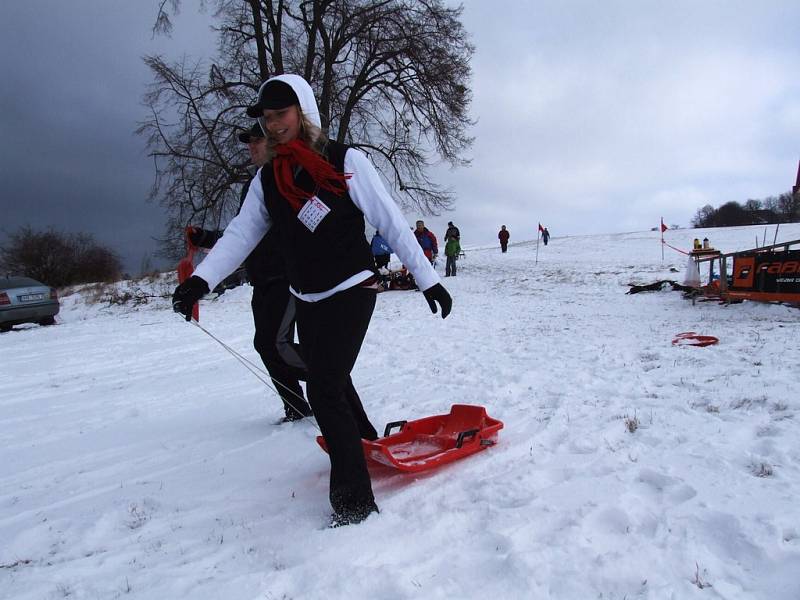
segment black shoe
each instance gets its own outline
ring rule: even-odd
[[[337,528],[343,526],[357,524],[364,521],[371,514],[380,512],[377,506],[373,502],[370,506],[351,510],[347,510],[339,512],[335,512],[331,514],[330,528]]]
[[[280,423],[285,423],[297,421],[302,420],[305,416],[295,412],[291,413],[287,413],[281,420]]]
[[[303,412],[298,411],[292,407],[286,406],[285,409],[285,417],[280,421],[284,423],[296,421],[300,420],[306,417],[313,416],[313,413],[310,407],[302,407]]]

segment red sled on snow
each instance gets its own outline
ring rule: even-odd
[[[454,404],[448,414],[438,415],[412,421],[398,421],[387,424],[384,433],[384,437],[374,441],[362,440],[365,456],[368,461],[405,472],[417,472],[435,468],[465,457],[495,445],[498,431],[503,428],[503,423],[488,416],[484,407],[480,406]],[[327,452],[327,447],[323,436],[317,436],[317,443]],[[390,430],[400,427],[397,433],[392,434]]]

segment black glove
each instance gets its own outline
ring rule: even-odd
[[[199,228],[195,227],[189,227],[187,230],[187,236],[190,243],[198,247],[203,235],[203,230]]]
[[[218,231],[205,230],[197,227],[190,227],[188,234],[188,240],[194,245],[201,248],[212,248],[221,235]]]
[[[436,302],[441,308],[442,319],[446,318],[450,313],[452,306],[452,298],[444,287],[439,283],[423,292],[431,310],[435,314],[437,310]]]
[[[193,308],[196,302],[209,292],[209,288],[207,282],[198,276],[192,276],[176,287],[172,299],[173,311],[185,315],[186,321],[190,321],[192,317]]]

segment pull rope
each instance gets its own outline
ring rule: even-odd
[[[275,386],[279,386],[298,399],[305,401],[305,399],[279,381],[272,377],[267,372],[235,350],[210,332],[201,325],[196,320],[192,319],[192,323],[198,328],[215,341],[227,351],[260,381],[268,388],[270,389],[299,414],[304,414],[288,400],[282,397]],[[313,425],[322,433],[314,417],[312,421]]]
[[[662,244],[680,253],[685,255],[690,256],[690,253],[675,247],[666,242],[666,241],[662,240]]]

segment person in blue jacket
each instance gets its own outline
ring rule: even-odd
[[[389,262],[392,249],[383,237],[381,236],[379,231],[376,231],[371,240],[371,248],[375,261],[376,267],[379,269],[388,267]]]

